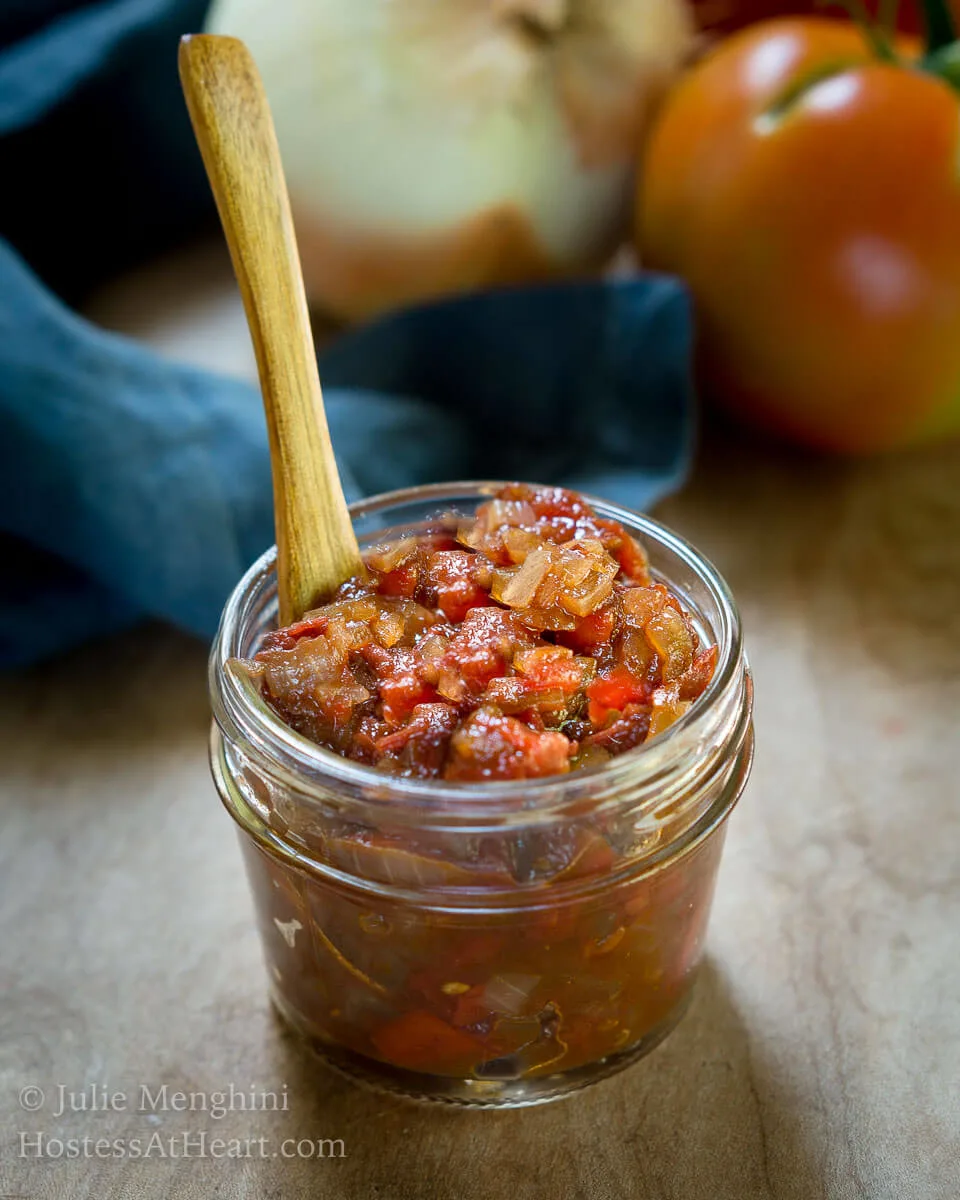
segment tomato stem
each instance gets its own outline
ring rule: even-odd
[[[954,42],[928,55],[924,59],[922,65],[924,69],[940,78],[955,90],[960,91],[960,42]]]
[[[928,58],[952,45],[957,37],[955,25],[952,14],[946,0],[923,0],[922,8],[926,35],[926,46]]]
[[[937,76],[956,91],[960,91],[960,46],[952,13],[946,0],[923,0],[923,14],[926,31],[927,51],[920,65],[925,70]]]
[[[867,9],[864,0],[817,0],[820,7],[838,7],[843,9],[860,30],[876,58],[882,61],[896,63],[900,61],[894,47],[890,34],[892,23],[886,17],[891,4],[885,2],[882,7],[883,16],[880,21],[874,20]],[[935,4],[944,0],[933,0]]]

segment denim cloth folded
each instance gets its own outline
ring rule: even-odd
[[[146,256],[171,246],[205,222],[216,223],[213,205],[180,90],[177,68],[179,35],[201,29],[210,0],[0,0],[0,234],[14,245],[48,285],[73,304],[93,285]]]
[[[134,342],[96,329],[66,307],[99,277],[194,227],[211,209],[176,82],[176,37],[200,25],[206,4],[200,0],[20,0],[0,6],[0,172],[0,389],[0,666],[24,665],[152,615],[207,638],[238,575],[273,539],[269,463],[259,395],[245,384],[165,362]],[[480,294],[400,312],[340,338],[320,358],[330,428],[347,492],[352,497],[424,482],[482,477],[558,482],[643,508],[679,485],[688,465],[692,432],[689,308],[681,285],[665,277],[645,276],[637,280],[578,283]],[[77,139],[92,147],[103,177],[82,174]]]

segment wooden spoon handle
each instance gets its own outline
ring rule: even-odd
[[[258,70],[246,46],[235,38],[196,34],[180,41],[179,64],[182,84],[195,133],[214,194],[242,296],[256,354],[268,430],[273,476],[280,622],[287,625],[330,596],[344,580],[363,570],[360,555],[337,470],[326,420],[289,200],[273,123]]]

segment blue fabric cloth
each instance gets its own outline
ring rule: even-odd
[[[201,28],[210,0],[0,0],[0,234],[13,244],[50,287],[74,304],[96,282],[174,243],[206,221],[215,226],[214,209],[180,90],[176,61],[179,36]]]
[[[195,227],[210,207],[176,84],[177,35],[199,26],[206,5],[198,0],[0,1],[0,169],[6,182],[0,196],[0,330],[0,666],[24,665],[153,615],[205,637],[213,633],[223,602],[242,571],[273,540],[269,464],[259,395],[241,383],[165,362],[135,343],[94,328],[66,306],[103,274]],[[347,492],[353,497],[417,483],[482,476],[560,482],[643,508],[679,485],[688,466],[692,428],[689,308],[678,282],[647,275],[637,280],[594,282],[488,293],[401,312],[344,336],[320,357],[328,417]],[[76,146],[64,148],[65,160],[48,161],[58,146],[77,138],[113,147],[100,180],[82,175]],[[76,212],[64,199],[72,187],[81,195]]]

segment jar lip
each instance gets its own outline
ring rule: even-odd
[[[600,785],[606,794],[628,778],[632,788],[658,782],[690,744],[704,741],[717,700],[739,684],[744,668],[741,626],[737,607],[728,585],[713,564],[678,534],[649,517],[584,492],[580,493],[599,515],[621,522],[629,531],[664,547],[684,563],[708,589],[719,613],[718,628],[711,630],[718,647],[718,660],[709,686],[687,712],[649,743],[630,750],[597,767],[531,779],[461,783],[390,776],[317,745],[285,724],[263,699],[249,680],[227,666],[229,661],[243,656],[243,636],[253,597],[261,597],[275,574],[276,546],[270,548],[246,570],[227,601],[210,655],[209,679],[215,719],[229,738],[242,737],[289,782],[339,788],[361,795],[366,804],[397,804],[464,817],[517,808],[518,792],[524,796],[519,815],[529,818],[533,809],[557,807],[568,802],[570,795]],[[394,490],[349,505],[354,520],[407,504],[453,501],[490,496],[507,484],[500,481],[460,481]]]

